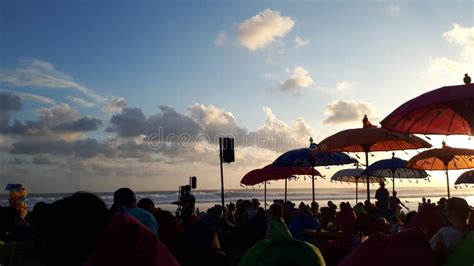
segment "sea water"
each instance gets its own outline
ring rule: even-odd
[[[432,203],[436,203],[441,197],[447,197],[446,188],[416,187],[405,188],[399,187],[397,190],[398,196],[405,205],[412,210],[416,210],[423,197],[430,199]],[[353,206],[356,202],[355,189],[343,188],[316,188],[315,193],[315,197],[320,206],[327,206],[327,202],[331,200],[338,206],[341,201],[350,202]],[[157,207],[174,212],[178,206],[171,203],[178,200],[178,191],[149,191],[147,192],[136,192],[138,200],[145,197],[149,198],[154,202]],[[205,212],[208,208],[221,203],[221,195],[220,190],[194,190],[192,192],[196,199],[196,207]],[[239,199],[251,199],[256,198],[261,202],[261,206],[264,207],[264,189],[248,189],[225,190],[225,203],[235,202]],[[71,194],[72,193],[56,193],[52,194],[29,194],[26,201],[30,211],[37,202],[41,202],[51,203],[55,201]],[[312,193],[310,189],[294,189],[288,189],[287,195],[287,199],[297,204],[300,202],[310,203],[312,198]],[[451,197],[460,197],[465,199],[472,206],[474,206],[474,188],[469,188],[457,189],[451,188]],[[271,204],[274,199],[284,199],[284,189],[268,189],[266,194],[267,206]],[[113,192],[93,192],[98,196],[109,206],[113,203]],[[0,197],[0,206],[8,206],[8,195],[3,193]],[[367,197],[366,190],[359,188],[359,201],[364,201]],[[375,195],[376,187],[371,188],[372,202]]]

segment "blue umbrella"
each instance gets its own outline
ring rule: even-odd
[[[277,158],[272,164],[272,166],[279,167],[311,167],[314,171],[314,167],[323,166],[338,165],[351,164],[358,163],[357,159],[353,158],[346,154],[341,152],[316,152],[317,144],[313,143],[311,137],[310,141],[311,143],[309,148],[304,148],[292,150],[286,152]],[[314,177],[315,174],[313,170],[312,181],[312,195],[313,203],[315,200]]]
[[[392,178],[393,192],[395,191],[395,178],[408,179],[425,179],[428,175],[425,170],[413,169],[407,168],[408,161],[398,158],[394,157],[394,152],[393,157],[389,159],[380,160],[370,165],[363,173],[370,173],[370,176]]]

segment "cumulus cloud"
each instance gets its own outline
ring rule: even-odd
[[[340,124],[361,121],[364,115],[368,115],[369,119],[374,120],[378,118],[378,114],[373,108],[371,104],[363,101],[352,101],[338,100],[334,100],[327,105],[325,113],[327,117],[323,122],[325,124]]]
[[[254,146],[278,152],[285,151],[294,148],[298,148],[307,146],[309,138],[315,136],[314,128],[307,124],[303,118],[297,118],[293,120],[291,124],[288,124],[277,117],[269,107],[264,107],[263,110],[266,116],[266,120],[264,124],[249,135],[255,141]]]
[[[21,98],[17,95],[6,93],[0,92],[0,111],[16,111],[20,110],[22,106],[22,102]]]
[[[222,46],[224,43],[226,39],[226,33],[222,31],[216,36],[216,37],[214,41],[214,45],[218,46]]]
[[[99,155],[110,156],[114,156],[115,150],[110,144],[99,142],[95,139],[88,138],[84,140],[69,141],[45,138],[40,140],[42,141],[28,139],[19,141],[12,144],[12,149],[9,151],[13,154],[36,155],[46,154],[55,155],[72,155],[84,158],[91,158]]]
[[[295,43],[295,47],[298,48],[309,45],[310,41],[307,39],[305,39],[299,36],[297,36],[294,41]]]
[[[78,83],[70,76],[56,69],[54,65],[48,62],[36,59],[27,59],[21,61],[18,68],[14,70],[0,70],[0,83],[16,87],[39,87],[60,89],[67,88],[76,90],[86,95],[95,101],[100,102],[104,101],[104,98],[91,89],[90,89],[85,86]]]
[[[443,33],[443,38],[449,43],[454,44],[461,47],[462,49],[461,53],[462,57],[466,60],[474,60],[474,27],[463,27],[455,23],[452,29],[447,32]]]
[[[81,98],[72,96],[66,96],[65,98],[69,100],[82,107],[90,108],[95,106],[95,104],[91,102]]]
[[[454,59],[441,56],[433,57],[429,58],[429,64],[425,72],[429,77],[441,80],[442,83],[451,83],[455,84],[458,83],[464,74],[474,72],[474,27],[464,27],[455,23],[451,30],[443,33],[442,36],[447,43],[454,45],[460,48],[460,59]]]
[[[270,9],[267,9],[240,23],[238,30],[238,36],[241,45],[252,51],[266,47],[277,39],[285,37],[287,33],[291,31],[295,23],[291,17],[287,16],[282,16],[279,11],[274,11]]]
[[[288,93],[299,94],[300,90],[306,88],[307,88],[313,84],[314,82],[309,73],[307,70],[300,66],[296,66],[293,70],[292,76],[287,79],[284,81],[280,82],[279,89],[284,92],[290,92]]]
[[[16,119],[10,124],[8,119],[6,120],[0,120],[0,133],[8,135],[46,136],[63,138],[64,139],[76,139],[80,137],[80,133],[97,130],[102,125],[102,121],[100,119],[92,117],[81,117],[78,111],[65,104],[62,104],[47,108],[40,109],[36,112],[40,119],[34,121],[30,120],[22,121]]]
[[[53,130],[60,132],[80,132],[93,131],[97,130],[101,125],[102,127],[102,122],[100,119],[92,117],[84,117],[73,121],[60,124],[54,127]]]
[[[113,113],[119,113],[127,106],[126,101],[123,97],[118,97],[106,103],[102,109],[103,112],[112,114]]]

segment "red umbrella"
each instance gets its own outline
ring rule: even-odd
[[[470,79],[465,79],[466,85],[448,86],[439,88],[416,97],[400,106],[385,118],[381,122],[382,128],[403,133],[422,134],[432,134],[453,135],[457,134],[464,135],[472,135],[474,131],[474,84],[470,84]]]
[[[449,179],[448,170],[452,170],[467,169],[474,168],[474,150],[470,149],[455,148],[447,146],[443,143],[443,147],[440,149],[433,149],[422,152],[410,159],[406,166],[409,168],[429,170],[445,170],[446,172],[447,185],[448,199],[450,196],[449,183]]]
[[[431,147],[431,144],[420,138],[412,135],[408,136],[399,133],[391,132],[387,130],[373,126],[368,121],[366,116],[364,116],[363,123],[364,127],[352,129],[344,130],[328,137],[319,143],[318,149],[322,151],[351,152],[364,152],[366,159],[366,168],[368,165],[368,153],[378,151],[388,151],[414,149],[425,148]],[[367,199],[370,200],[369,182],[367,182]]]
[[[256,169],[249,172],[242,178],[241,183],[245,185],[252,186],[264,182],[264,190],[265,202],[266,200],[266,185],[267,181],[276,180],[286,179],[293,176],[298,175],[315,175],[322,176],[318,171],[309,167],[276,167],[271,165],[267,165],[267,166],[261,169]],[[285,187],[285,196],[286,194],[286,185]]]

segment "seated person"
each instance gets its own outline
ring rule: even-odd
[[[317,219],[312,213],[309,207],[302,202],[301,202],[298,208],[298,213],[292,220],[289,226],[289,229],[291,233],[295,238],[309,242],[311,242],[311,238],[307,237],[303,234],[303,230],[308,229],[321,229],[320,223]]]
[[[461,198],[454,197],[449,199],[446,204],[446,213],[447,217],[451,224],[451,226],[442,228],[437,231],[435,235],[431,238],[430,243],[432,249],[434,253],[440,260],[444,260],[449,254],[452,251],[464,240],[464,236],[468,229],[468,220],[470,212],[469,206],[465,200]]]

